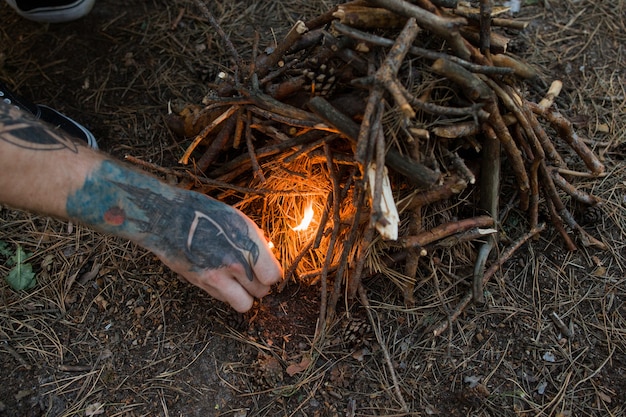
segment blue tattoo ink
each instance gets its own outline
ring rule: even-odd
[[[242,264],[250,281],[255,277],[252,267],[258,260],[259,250],[257,243],[249,237],[249,228],[242,216],[229,206],[200,194],[170,187],[151,177],[126,168],[110,161],[104,161],[98,169],[88,176],[82,188],[68,198],[66,209],[70,217],[98,228],[103,231],[127,237],[167,255],[171,258],[183,256],[198,270],[215,269],[234,264]]]

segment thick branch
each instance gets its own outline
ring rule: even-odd
[[[471,55],[459,32],[459,27],[463,26],[467,24],[467,20],[463,18],[447,18],[438,16],[406,1],[402,0],[368,0],[368,2],[393,11],[401,15],[409,17],[414,17],[420,26],[447,40],[452,48],[459,57],[468,60]]]
[[[436,241],[457,233],[463,232],[476,227],[494,227],[494,219],[490,216],[477,216],[479,217],[470,218],[454,222],[447,223],[437,226],[430,230],[426,231],[414,236],[406,236],[400,239],[399,240],[403,247],[407,248],[412,247],[422,247]]]

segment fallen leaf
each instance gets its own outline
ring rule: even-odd
[[[610,133],[610,127],[605,123],[601,123],[597,125],[597,131],[603,133]]]
[[[20,245],[18,245],[14,255],[7,261],[7,264],[13,266],[9,273],[5,278],[8,284],[16,291],[31,289],[36,285],[36,281],[35,274],[32,269],[32,264],[24,262],[30,255],[24,251]]]
[[[106,310],[107,307],[109,303],[108,302],[102,295],[97,295],[94,300],[94,301],[102,310]]]
[[[99,415],[104,413],[104,409],[103,404],[99,402],[95,402],[87,406],[85,410],[85,416],[90,416]]]
[[[606,273],[606,268],[602,266],[598,266],[592,273],[592,275],[597,277],[602,276],[604,276]]]
[[[600,391],[598,391],[597,394],[600,400],[608,404],[610,404],[612,401],[611,397],[608,395]]]
[[[305,355],[302,359],[299,364],[292,364],[287,367],[286,371],[289,376],[294,376],[294,375],[307,369],[310,364],[311,364],[312,360],[310,357]]]
[[[370,349],[364,348],[353,352],[351,356],[356,360],[360,362],[363,362],[365,358],[366,355],[370,353],[369,350]]]
[[[32,265],[28,263],[24,264],[19,262],[9,273],[6,277],[6,280],[11,287],[16,291],[26,290],[33,288],[36,284],[35,274],[32,269]]]

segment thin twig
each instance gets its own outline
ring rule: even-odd
[[[511,68],[505,67],[497,67],[485,65],[479,65],[452,55],[414,46],[409,47],[409,54],[430,59],[434,61],[441,58],[452,61],[475,73],[502,75],[511,74],[515,71]],[[339,32],[354,39],[369,43],[374,45],[387,47],[393,45],[394,41],[384,37],[364,32],[338,22],[333,22],[333,28]]]
[[[491,278],[516,251],[531,238],[541,232],[545,229],[545,224],[541,224],[524,235],[516,241],[511,244],[500,256],[496,262],[488,268],[483,277],[483,287]],[[444,321],[435,329],[433,331],[434,336],[439,336],[448,329],[449,325],[457,319],[471,302],[473,298],[472,291],[469,291],[452,312],[448,318]]]
[[[404,398],[400,389],[400,385],[391,356],[388,349],[383,335],[380,330],[380,326],[376,321],[372,312],[372,308],[370,304],[365,290],[362,285],[359,285],[358,291],[361,302],[366,309],[367,314],[377,339],[378,344],[382,351],[387,367],[392,379],[393,387],[392,387],[396,397],[402,408],[403,412],[407,413],[409,412],[409,408]]]
[[[205,3],[201,0],[195,0],[196,4],[200,9],[203,14],[208,20],[211,25],[221,38],[227,50],[230,53],[233,63],[239,71],[243,68],[242,62],[238,53],[236,49],[228,36],[221,27],[213,15],[208,9]],[[236,79],[236,84],[238,81]]]
[[[266,182],[265,177],[256,157],[253,141],[253,136],[251,130],[251,113],[247,112],[247,118],[245,130],[245,135],[247,148],[253,170],[253,177],[258,178],[262,184]]]

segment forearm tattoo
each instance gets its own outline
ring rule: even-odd
[[[191,264],[191,269],[197,272],[207,269],[215,269],[241,263],[249,280],[254,278],[253,267],[259,259],[259,245],[250,237],[251,229],[244,218],[229,206],[201,194],[168,186],[150,176],[105,159],[97,168],[88,175],[82,187],[71,195],[66,202],[66,211],[71,218],[103,231],[129,238],[170,259],[185,259]],[[20,111],[0,102],[0,140],[21,148],[36,151],[69,151],[79,156],[81,147],[58,131],[37,121]]]
[[[111,161],[104,161],[99,168],[86,179],[84,186],[67,200],[67,210],[69,215],[89,224],[98,225],[100,229],[120,235],[139,236],[146,246],[156,249],[170,258],[185,256],[196,270],[219,268],[234,264],[242,264],[249,280],[253,280],[254,274],[252,267],[258,260],[259,250],[257,243],[249,236],[250,230],[245,220],[231,207],[200,194],[166,186],[154,178],[127,169]]]

